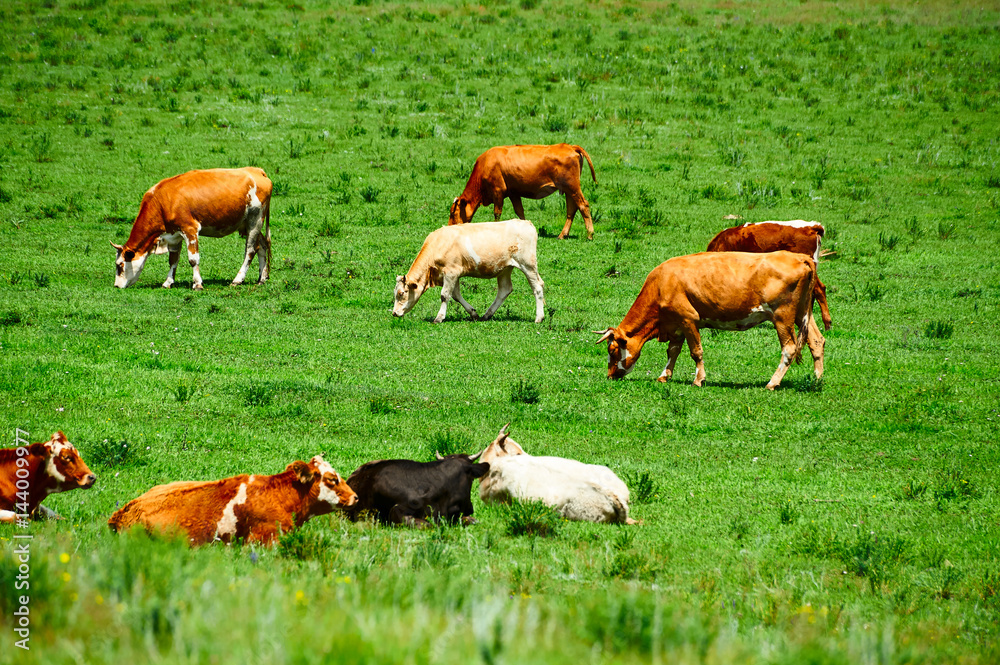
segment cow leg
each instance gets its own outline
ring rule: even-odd
[[[684,337],[688,344],[691,357],[694,361],[696,365],[696,370],[693,385],[697,387],[702,387],[707,376],[705,370],[703,360],[703,353],[699,331],[693,321],[685,321],[682,328]]]
[[[657,380],[660,382],[666,382],[672,378],[673,369],[677,359],[683,346],[684,340],[683,336],[679,336],[678,338],[669,340],[668,351],[668,361],[663,371]]]
[[[458,283],[458,276],[446,275],[443,280],[441,292],[441,306],[437,315],[432,323],[440,323],[445,319],[447,310],[447,302],[451,299],[453,290],[455,289]]]
[[[577,210],[577,204],[569,194],[566,197],[567,212],[566,217],[566,221],[562,230],[558,237],[560,239],[565,239],[570,231],[571,225]]]
[[[478,315],[475,309],[462,296],[460,292],[460,285],[457,278],[452,293],[452,297],[464,307],[469,314],[472,320],[478,320]]]
[[[770,390],[774,390],[780,383],[783,378],[796,354],[796,345],[793,330],[793,325],[782,320],[776,316],[774,322],[775,327],[782,349],[781,360],[777,369],[766,387]],[[811,344],[809,349],[813,350]]]
[[[168,258],[169,266],[167,278],[162,285],[163,288],[171,288],[175,281],[176,270],[179,262],[180,252],[180,246],[176,247],[170,247],[168,253]]]
[[[824,371],[824,364],[823,360],[825,343],[825,338],[821,333],[811,313],[809,317],[807,342],[814,362],[814,372],[817,379],[821,379]]]
[[[192,288],[195,290],[203,290],[203,281],[201,276],[199,267],[200,257],[198,249],[198,236],[195,234],[190,236],[187,243],[187,247],[189,262],[193,269],[193,283]]]
[[[245,250],[245,259],[239,271],[231,284],[234,286],[243,284],[247,272],[252,261],[257,252],[257,248],[258,238],[260,234],[259,229],[251,228],[248,233]]]
[[[259,234],[259,238],[257,248],[257,253],[259,273],[259,284],[263,284],[268,280],[271,257],[271,238],[269,232],[269,228]]]
[[[491,319],[495,312],[502,304],[512,291],[512,285],[511,278],[512,268],[508,267],[497,276],[498,284],[498,290],[496,298],[487,311],[483,318],[484,321]]]
[[[432,526],[425,518],[412,515],[413,509],[409,509],[400,504],[396,504],[390,510],[388,516],[390,524],[400,524],[423,529]]]
[[[536,300],[536,312],[535,323],[541,323],[544,319],[545,314],[544,283],[534,266],[528,266],[518,265],[518,268],[523,272],[531,287]]]
[[[587,239],[592,241],[594,233],[594,228],[589,205],[579,190],[567,196],[567,202],[572,198],[575,207],[579,210],[583,218],[587,232]],[[567,208],[570,206],[567,204]]]
[[[509,198],[516,214],[519,219],[525,220],[527,219],[525,214],[521,197],[517,196],[510,196]]]

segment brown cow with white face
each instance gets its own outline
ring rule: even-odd
[[[252,167],[233,169],[196,170],[165,179],[153,186],[143,197],[139,212],[125,245],[111,244],[117,251],[115,286],[123,289],[137,281],[150,254],[169,253],[169,272],[163,287],[168,289],[173,285],[181,250],[186,247],[189,262],[193,269],[193,289],[203,289],[200,271],[199,236],[223,237],[235,232],[246,238],[245,259],[232,284],[242,284],[252,259],[258,254],[259,283],[263,284],[268,278],[271,253],[271,242],[269,228],[269,204],[273,184],[262,169]]]
[[[449,225],[469,223],[480,205],[494,204],[494,221],[500,221],[504,198],[509,198],[518,217],[526,220],[521,198],[542,199],[558,190],[565,195],[567,207],[566,221],[559,238],[564,239],[568,233],[577,210],[581,212],[586,226],[588,239],[592,239],[594,231],[589,205],[583,195],[580,182],[584,158],[589,164],[593,180],[597,182],[592,162],[585,150],[579,146],[562,143],[554,145],[526,145],[500,146],[489,149],[477,158],[463,193],[454,200],[450,210]]]
[[[608,341],[608,378],[621,379],[633,369],[645,342],[653,338],[668,342],[668,363],[657,380],[664,382],[671,378],[676,360],[686,340],[696,366],[694,386],[702,386],[706,378],[699,329],[704,328],[727,330],[747,330],[766,321],[773,321],[782,349],[781,362],[766,387],[772,390],[780,383],[792,360],[799,357],[802,346],[807,343],[813,358],[816,379],[822,378],[824,339],[811,315],[816,268],[812,259],[802,254],[780,251],[763,254],[736,252],[701,253],[669,259],[650,272],[637,298],[621,323],[617,327],[595,332],[601,336],[596,343]],[[793,331],[796,325],[800,329],[797,339]]]
[[[721,231],[711,240],[706,250],[710,252],[735,251],[761,253],[784,250],[809,255],[818,265],[822,239],[825,232],[824,227],[816,221],[793,220],[791,221],[768,221],[756,223],[749,223]],[[817,276],[815,287],[815,301],[819,304],[825,329],[829,330],[832,326],[832,320],[827,303],[826,288]]]
[[[87,489],[93,486],[96,477],[83,461],[74,445],[68,441],[63,432],[58,431],[46,442],[18,448],[0,449],[0,522],[13,522],[18,515],[31,515],[39,507],[42,500],[48,495],[80,488]]]
[[[270,544],[281,531],[286,532],[303,524],[311,518],[354,505],[358,497],[341,476],[318,454],[309,462],[296,461],[288,465],[284,472],[270,476],[241,475],[215,481],[176,482],[154,487],[115,512],[108,523],[112,531],[120,532],[138,524],[150,531],[184,531],[191,544],[198,545],[216,541],[228,543],[239,538],[249,543]]]

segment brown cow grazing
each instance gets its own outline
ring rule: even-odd
[[[766,321],[773,321],[782,349],[781,362],[766,387],[772,390],[779,385],[793,358],[798,359],[803,344],[807,342],[813,357],[816,379],[822,378],[824,339],[811,315],[816,268],[812,259],[801,254],[780,251],[764,254],[736,252],[702,253],[672,258],[652,270],[647,277],[639,295],[619,326],[596,332],[601,336],[598,343],[608,340],[608,377],[617,379],[625,376],[633,369],[645,342],[653,338],[668,342],[668,363],[658,379],[661,383],[671,378],[675,362],[686,339],[696,366],[694,386],[702,386],[706,378],[699,329],[746,330]],[[795,325],[799,328],[798,339],[794,334]]]
[[[587,229],[588,239],[592,239],[594,231],[589,205],[582,194],[580,181],[584,157],[589,164],[593,180],[597,183],[592,160],[582,147],[563,143],[555,145],[526,145],[502,146],[491,148],[478,157],[462,194],[454,200],[450,210],[449,225],[469,223],[479,206],[493,204],[495,221],[500,221],[504,197],[509,198],[518,217],[526,220],[521,198],[543,199],[557,190],[565,195],[567,207],[566,223],[558,238],[565,239],[577,210],[581,212]]]
[[[810,255],[818,265],[821,241],[825,231],[823,225],[813,221],[794,220],[792,221],[769,221],[757,223],[749,223],[721,231],[712,239],[707,248],[708,252],[736,251],[760,253],[784,250]],[[815,287],[815,300],[819,304],[825,329],[829,330],[832,325],[832,319],[828,308],[825,285],[817,277]]]
[[[218,540],[228,543],[238,539],[251,543],[270,544],[279,533],[298,527],[311,518],[351,506],[357,501],[357,495],[323,458],[317,455],[309,463],[298,461],[289,464],[284,472],[270,476],[241,475],[216,481],[175,482],[154,487],[115,512],[108,523],[112,531],[120,532],[140,523],[149,531],[184,531],[191,544],[199,545]]]
[[[78,488],[87,489],[94,485],[96,477],[82,460],[76,448],[70,443],[62,432],[58,431],[46,442],[12,449],[0,449],[0,522],[14,522],[19,515],[32,515],[46,496]]]
[[[263,284],[268,279],[271,255],[271,242],[269,228],[269,204],[273,185],[263,170],[253,167],[235,169],[196,170],[162,180],[145,193],[130,234],[124,246],[111,243],[117,252],[115,287],[125,288],[136,282],[150,254],[169,253],[169,273],[162,287],[170,288],[173,284],[182,246],[186,246],[189,263],[193,268],[193,289],[203,289],[199,265],[198,236],[223,237],[235,232],[246,238],[245,259],[232,284],[242,284],[251,261],[258,252],[259,283]]]

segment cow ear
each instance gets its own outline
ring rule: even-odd
[[[131,262],[135,257],[135,252],[131,250],[129,250],[124,252],[123,257],[125,261],[129,261]]]
[[[471,465],[469,472],[473,478],[480,478],[489,472],[490,467],[489,463],[485,462]]]
[[[46,458],[51,455],[51,450],[43,443],[32,443],[28,448],[30,455]]]
[[[415,291],[417,288],[417,283],[414,281],[407,281],[406,285],[409,290],[411,290]]]
[[[309,485],[313,483],[317,475],[316,471],[311,468],[307,463],[301,461],[297,461],[288,466],[295,475],[298,482],[304,484]]]

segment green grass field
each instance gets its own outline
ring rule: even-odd
[[[1000,9],[995,2],[565,2],[558,0],[299,3],[52,0],[6,3],[0,38],[0,413],[6,447],[20,427],[38,441],[61,428],[99,476],[94,489],[53,496],[45,503],[68,519],[31,527],[31,651],[15,649],[13,527],[0,527],[0,663],[995,663],[1000,661],[1000,500],[998,493],[1000,238]],[[367,460],[481,450],[507,421],[526,451],[609,465],[632,487],[635,528],[552,522],[525,509],[476,505],[477,526],[419,532],[318,517],[271,549],[217,546],[193,550],[173,541],[109,533],[105,522],[115,508],[160,482],[276,472],[320,452],[345,476]],[[793,367],[775,393],[763,389],[781,355],[773,328],[704,335],[707,386],[691,387],[694,366],[685,350],[672,383],[657,384],[667,347],[650,342],[632,375],[617,383],[606,380],[606,351],[591,332],[620,323],[649,271],[667,258],[703,250],[728,214],[750,221],[808,219],[825,223],[827,257],[819,266],[835,321],[826,344],[826,376],[816,384],[807,364]],[[522,275],[493,322],[471,322],[456,302],[440,326],[434,289],[402,320],[390,316],[394,277],[406,271],[427,233],[443,224],[478,155],[492,145],[566,142],[582,145],[594,159],[599,184],[583,183],[597,226],[591,243],[578,216],[568,241],[556,241],[566,209],[560,196],[525,204],[540,234],[538,253],[549,317],[533,325],[534,300]],[[151,257],[137,286],[113,290],[113,242],[124,242],[144,191],[161,179],[190,169],[262,166],[276,184],[271,218],[275,264],[267,286],[229,287],[244,252],[236,237],[201,242],[205,292],[191,292],[191,269],[182,261],[174,290],[162,290],[167,258]],[[481,312],[492,301],[496,283],[465,280],[463,294]],[[554,533],[517,535],[537,519]]]

